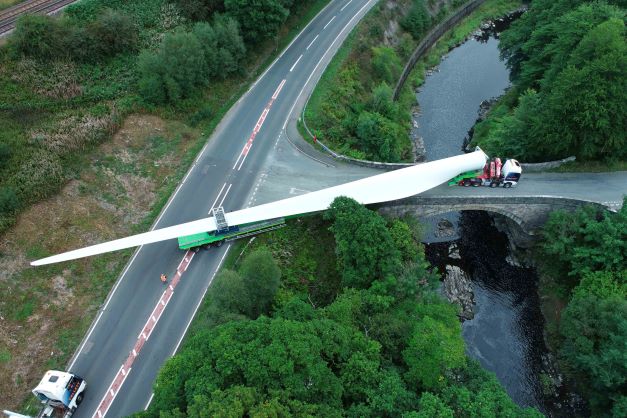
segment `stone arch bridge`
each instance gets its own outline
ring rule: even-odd
[[[517,188],[508,189],[494,189],[483,187],[464,187],[443,185],[416,196],[375,205],[380,213],[395,216],[413,215],[419,217],[427,217],[454,211],[478,210],[500,215],[495,217],[505,222],[510,236],[519,247],[527,247],[531,245],[543,224],[547,221],[550,213],[555,210],[573,211],[584,205],[592,205],[606,210],[617,211],[622,207],[624,197],[627,193],[627,173],[623,172],[582,174],[578,173],[530,173],[523,177]]]

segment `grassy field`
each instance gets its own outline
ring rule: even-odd
[[[71,248],[79,247],[148,229],[216,125],[229,108],[299,31],[329,0],[319,0],[290,18],[282,29],[277,44],[274,40],[253,51],[244,77],[213,84],[198,96],[180,103],[174,108],[147,108],[139,103],[135,90],[134,56],[120,56],[101,66],[81,66],[58,62],[46,67],[27,60],[11,61],[4,55],[0,71],[0,121],[3,125],[0,141],[20,145],[23,152],[12,155],[13,167],[23,165],[38,146],[31,138],[43,136],[65,140],[89,133],[93,141],[65,154],[57,161],[62,168],[59,184],[25,206],[12,226],[5,230],[0,241],[0,282],[4,291],[0,303],[0,388],[3,406],[31,414],[37,412],[37,403],[29,391],[47,368],[64,368],[132,252],[126,251],[64,265],[30,268],[27,261]],[[169,10],[144,8],[140,5],[123,2],[107,2],[110,7],[120,4],[130,13],[145,19],[151,16],[161,22],[167,21]],[[163,26],[158,24],[143,28],[142,42],[149,43],[161,37]],[[93,6],[97,1],[86,1],[87,6]]]

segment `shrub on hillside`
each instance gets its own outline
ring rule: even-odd
[[[4,143],[0,143],[0,168],[1,170],[4,166],[10,159],[12,155],[12,151],[10,146],[9,145]]]
[[[392,48],[385,46],[381,46],[372,48],[372,64],[373,74],[376,79],[384,81],[389,85],[394,85],[401,73],[402,67],[401,60]]]
[[[624,416],[619,410],[624,402],[624,389],[627,382],[627,363],[625,359],[625,342],[627,338],[627,269],[613,274],[602,271],[588,274],[573,291],[573,297],[564,311],[560,325],[560,333],[564,339],[560,354],[566,363],[569,373],[575,382],[586,382],[580,385],[582,391],[588,395],[595,416],[602,416],[607,411],[612,411],[612,417]]]
[[[423,0],[414,0],[410,11],[400,23],[403,29],[410,33],[416,40],[420,39],[429,28],[431,24],[431,18],[426,8]]]

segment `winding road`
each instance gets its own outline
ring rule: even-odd
[[[229,245],[196,254],[180,252],[174,240],[141,247],[136,251],[109,295],[68,367],[73,372],[86,379],[89,387],[75,417],[121,417],[146,408],[152,398],[152,386],[161,365],[176,352],[205,293],[229,249]],[[160,228],[204,217],[215,207],[222,206],[228,211],[256,204],[260,197],[258,192],[265,182],[264,168],[269,155],[286,151],[294,157],[289,164],[292,171],[299,172],[302,178],[326,166],[293,150],[285,133],[289,115],[298,115],[299,109],[333,55],[351,29],[376,1],[374,0],[334,0],[317,15],[222,120],[160,215],[153,228]],[[370,169],[347,167],[334,175],[335,180],[343,182],[374,174]],[[299,184],[299,178],[292,178],[293,184],[278,192],[284,196],[301,192],[292,185]],[[167,285],[160,284],[159,275],[165,272],[170,279]]]

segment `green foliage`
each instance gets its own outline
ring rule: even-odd
[[[138,30],[128,17],[120,12],[109,9],[104,9],[95,20],[83,25],[74,24],[67,19],[58,19],[44,15],[25,15],[18,20],[15,31],[9,39],[9,48],[15,56],[25,56],[43,60],[62,59],[68,58],[80,62],[95,62],[110,58],[120,53],[131,51],[136,48],[138,41]]]
[[[159,49],[155,54],[145,50],[140,54],[138,68],[141,75],[139,86],[140,92],[145,99],[154,103],[174,103],[179,100],[190,96],[199,88],[207,85],[207,69],[204,54],[199,40],[192,33],[176,32],[165,36]]]
[[[445,385],[446,375],[452,370],[464,366],[466,361],[464,350],[465,346],[461,334],[461,325],[456,321],[441,322],[429,316],[425,316],[415,324],[413,333],[407,348],[403,352],[403,357],[408,367],[406,378],[407,382],[414,387],[420,387],[428,390],[439,389]],[[453,309],[450,304],[444,305],[435,305],[438,309],[447,310],[449,318]]]
[[[377,161],[385,161],[396,162],[400,161],[400,149],[397,143],[398,139],[403,137],[405,129],[393,121],[378,113],[362,112],[359,116],[356,128],[356,133],[366,151]]]
[[[458,371],[455,381],[442,390],[438,397],[443,400],[453,411],[455,417],[479,417],[483,418],[498,417],[537,418],[544,417],[541,413],[534,409],[529,408],[521,409],[509,398],[498,382],[494,374],[485,370],[474,360],[469,360],[466,366]]]
[[[166,372],[173,370],[170,363],[181,368],[181,374],[160,373],[155,386],[155,399],[151,405],[148,416],[155,416],[157,411],[170,411],[176,408],[189,411],[199,411],[209,408],[213,411],[227,411],[233,407],[247,415],[253,409],[264,408],[269,404],[289,412],[305,407],[311,410],[335,410],[342,405],[342,377],[350,373],[357,381],[362,382],[364,371],[359,364],[358,358],[377,367],[377,345],[357,331],[327,320],[320,320],[304,323],[286,320],[281,318],[271,319],[263,317],[255,321],[232,322],[198,334],[191,339],[185,350],[166,365]],[[172,393],[185,395],[177,397],[161,392],[166,388]],[[333,359],[333,368],[329,367],[327,359]]]
[[[529,12],[503,33],[500,44],[503,56],[507,58],[516,89],[521,94],[519,102],[511,104],[511,111],[504,115],[490,115],[484,124],[492,128],[473,141],[491,152],[502,153],[529,161],[543,161],[574,155],[580,160],[616,161],[627,158],[624,133],[627,122],[624,105],[627,100],[627,44],[625,40],[624,9],[601,2],[569,1],[548,2],[544,0],[535,0]]]
[[[431,18],[425,6],[424,0],[414,0],[410,11],[401,21],[401,26],[417,40],[420,40],[424,34],[429,28],[431,25]]]
[[[57,56],[62,49],[62,39],[65,34],[62,28],[55,19],[44,15],[33,15],[27,14],[22,16],[17,20],[16,27],[11,36],[8,43],[9,47],[15,55],[23,55],[43,59],[49,59]]]
[[[196,21],[208,21],[215,13],[224,11],[224,0],[173,0],[175,4],[177,4],[183,15],[189,19]]]
[[[9,215],[13,213],[19,206],[19,201],[16,194],[14,189],[10,187],[0,187],[0,215]]]
[[[98,18],[87,26],[87,38],[93,45],[92,59],[115,56],[116,54],[134,50],[138,42],[138,33],[137,29],[128,16],[111,9],[106,9]]]
[[[224,0],[226,13],[235,18],[239,23],[246,41],[253,44],[276,35],[280,27],[286,20],[289,14],[289,8],[285,7],[284,2],[277,0]]]
[[[147,101],[158,104],[173,103],[192,96],[201,88],[208,84],[209,78],[223,79],[242,71],[242,63],[246,50],[236,22],[231,17],[216,16],[211,24],[204,22],[196,23],[190,33],[180,31],[166,35],[157,52],[143,51],[140,55],[138,65],[140,75],[139,86],[140,93]]]
[[[419,404],[419,411],[409,415],[407,415],[408,417],[423,418],[453,418],[453,410],[436,395],[430,392],[423,392]]]
[[[543,267],[562,285],[569,289],[573,288],[584,275],[596,271],[620,271],[626,265],[627,243],[627,206],[624,201],[623,208],[617,213],[599,212],[591,207],[580,208],[575,213],[569,213],[558,211],[552,213],[548,221],[543,228],[542,239],[539,249],[543,261]]]
[[[392,48],[384,46],[380,46],[378,47],[374,47],[372,51],[372,70],[376,78],[385,82],[391,85],[395,84],[402,71],[402,65],[399,57]]]
[[[237,315],[244,315],[253,319],[262,314],[268,314],[279,285],[281,272],[268,249],[259,249],[248,255],[244,260],[238,272],[226,269],[221,271],[216,277],[209,293],[208,297],[214,308],[213,312],[214,316],[220,316],[229,313]],[[222,321],[217,318],[215,322],[218,323]],[[227,315],[226,320],[233,318]]]
[[[627,269],[617,273],[601,272],[588,274],[575,289],[571,300],[563,313],[559,331],[564,339],[560,353],[568,366],[569,373],[579,385],[581,390],[587,394],[596,415],[603,415],[609,411],[616,412],[621,408],[621,399],[627,379]]]
[[[410,105],[405,99],[398,103],[392,101],[392,89],[401,73],[403,61],[408,58],[416,45],[410,34],[400,29],[396,35],[402,40],[392,48],[383,39],[390,20],[397,21],[402,18],[402,11],[408,10],[404,2],[393,7],[375,7],[351,34],[325,72],[308,105],[306,113],[307,124],[323,142],[337,152],[354,158],[393,162],[406,161],[411,158],[411,144],[409,139]]]
[[[380,216],[370,211],[352,199],[343,197],[339,197],[334,200],[329,209],[325,214],[325,218],[334,221],[330,230],[335,234],[338,263],[338,269],[341,273],[343,285],[348,287],[363,288],[368,288],[376,278],[383,279],[390,275],[395,275],[399,270],[401,261],[399,251],[395,246],[389,231],[386,227],[385,222]]]
[[[193,33],[201,44],[205,59],[209,77],[223,79],[239,72],[243,69],[242,63],[246,50],[243,40],[240,34],[239,27],[236,21],[229,17],[223,16],[217,16],[213,21],[212,25],[205,23],[197,23],[193,29]]]
[[[261,314],[268,312],[279,286],[281,272],[273,258],[271,253],[266,249],[259,249],[247,256],[244,260],[239,270],[247,289],[247,303],[250,305],[249,314],[250,318],[255,318]]]

